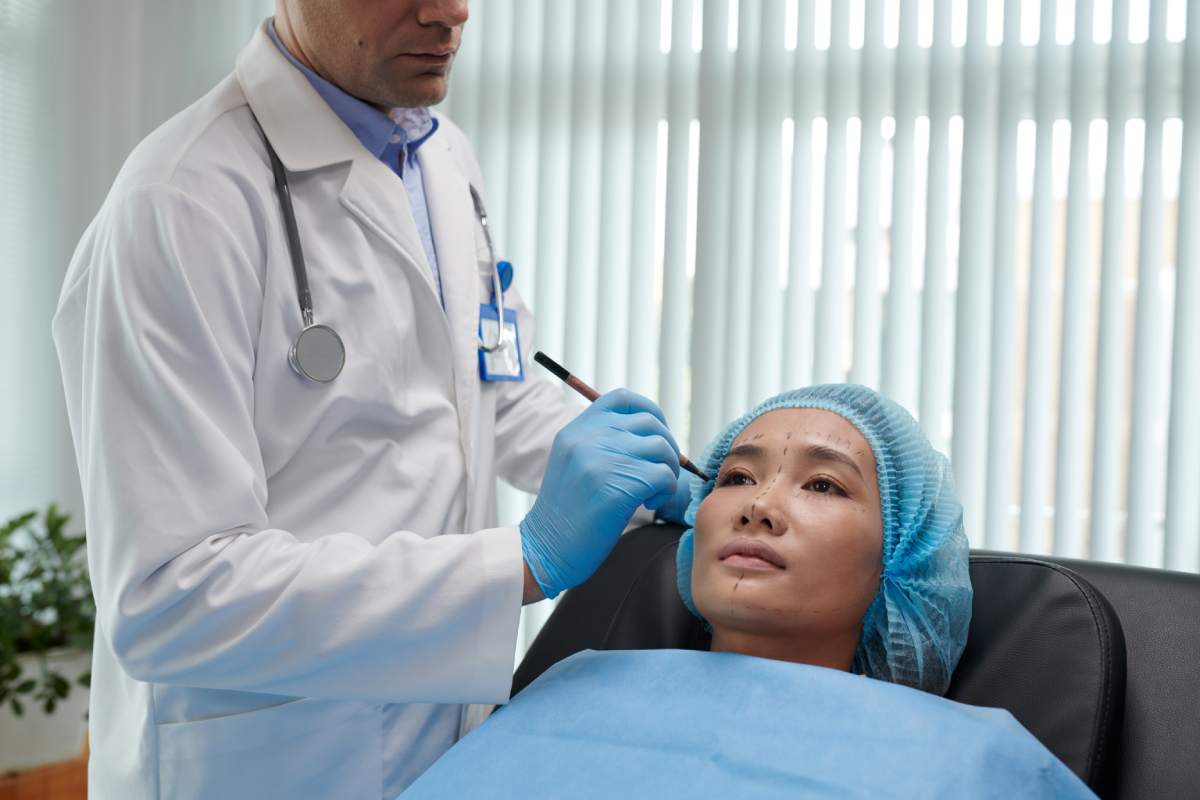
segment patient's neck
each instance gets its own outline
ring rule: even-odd
[[[715,652],[727,652],[849,671],[861,632],[856,630],[852,635],[810,637],[795,635],[786,635],[776,632],[743,631],[714,626],[710,651]]]

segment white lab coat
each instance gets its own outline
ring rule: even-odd
[[[441,307],[404,189],[398,177],[366,150],[260,28],[225,81],[152,134],[132,153],[73,257],[53,324],[85,499],[89,562],[98,611],[92,688],[90,791],[97,798],[376,798],[396,795],[458,738],[465,702],[503,702],[508,697],[522,590],[522,561],[517,528],[494,528],[494,478],[536,491],[554,434],[581,408],[547,382],[480,383],[477,364],[477,306],[490,289],[490,267],[467,185],[482,183],[466,139],[447,119],[419,152],[446,301]],[[286,353],[301,324],[295,285],[267,154],[248,108],[254,111],[288,169],[317,320],[336,328],[347,346],[346,369],[331,385],[305,382],[290,370]],[[518,309],[524,343],[532,336],[532,319],[514,289],[506,300]]]

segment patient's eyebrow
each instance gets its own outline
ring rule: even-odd
[[[744,443],[731,448],[726,455],[726,458],[742,458],[752,460],[760,460],[766,457],[766,450],[762,447],[754,444]]]
[[[797,455],[814,461],[838,463],[850,467],[862,480],[866,480],[861,469],[851,456],[838,449],[818,444],[810,444]],[[726,459],[764,460],[767,456],[766,448],[750,443],[743,443],[731,448],[726,455]]]
[[[839,450],[825,446],[813,444],[805,448],[804,455],[810,460],[839,463],[852,468],[859,478],[865,481],[865,477],[857,463],[847,454]]]

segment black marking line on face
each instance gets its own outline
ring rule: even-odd
[[[843,610],[844,606],[839,606],[825,609],[809,609],[809,613],[816,615],[837,612]]]
[[[756,496],[752,505],[752,509],[751,518],[754,519],[757,502],[768,494],[778,480],[778,472],[777,474],[770,483],[765,486],[760,494]]]
[[[844,445],[844,449],[849,450],[854,450],[855,446],[852,440],[840,438],[837,434],[829,432],[805,430],[805,433],[830,442],[834,442],[840,445]]]

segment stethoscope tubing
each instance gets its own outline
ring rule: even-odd
[[[282,208],[288,245],[304,327],[310,327],[313,323],[314,317],[312,299],[307,277],[304,257],[286,171],[269,139],[259,126],[267,149],[272,168],[276,190]],[[255,119],[256,127],[259,122]]]
[[[468,184],[477,216],[482,227],[492,268],[493,293],[497,307],[497,330],[495,343],[490,347],[482,337],[480,330],[479,347],[488,353],[492,353],[502,348],[504,341],[503,334],[504,330],[505,314],[503,291],[499,275],[499,268],[495,256],[495,251],[488,222],[488,218],[481,195],[473,185]]]

